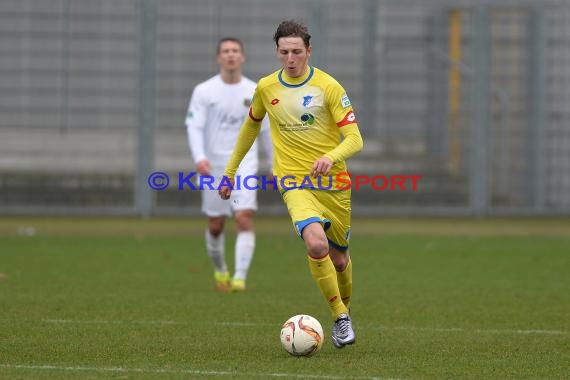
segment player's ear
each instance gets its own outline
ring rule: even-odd
[[[312,52],[312,46],[310,45],[307,49],[307,56],[310,57]]]

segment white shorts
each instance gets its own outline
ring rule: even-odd
[[[214,190],[205,189],[201,190],[202,198],[202,212],[209,217],[230,216],[236,211],[245,210],[257,211],[257,190],[242,188],[233,190],[229,200],[224,200],[219,196],[217,188],[224,174],[218,173],[217,174],[213,174],[215,179],[213,186]],[[256,186],[255,180],[249,180],[247,185],[251,188]],[[255,173],[257,168],[248,168],[247,173]],[[242,172],[244,170],[238,170],[237,175],[244,176]]]

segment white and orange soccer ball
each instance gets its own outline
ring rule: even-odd
[[[295,315],[287,320],[282,326],[280,336],[282,347],[290,354],[294,356],[312,356],[321,348],[324,340],[323,330],[319,321],[315,318],[308,315]]]

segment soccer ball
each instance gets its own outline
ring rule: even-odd
[[[290,354],[294,356],[312,356],[321,348],[324,338],[322,326],[317,319],[308,315],[295,315],[287,320],[282,326],[280,336],[282,347]]]

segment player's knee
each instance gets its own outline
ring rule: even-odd
[[[210,227],[209,230],[210,234],[215,237],[218,237],[223,232],[223,228],[221,227],[215,226],[217,227]]]
[[[236,213],[235,217],[236,227],[238,231],[248,231],[253,229],[253,213],[251,212],[242,212],[240,213]]]
[[[209,232],[212,236],[217,237],[223,232],[224,228],[224,221],[222,220],[211,220],[208,224],[208,228]]]
[[[337,272],[341,272],[345,270],[348,264],[348,260],[344,259],[346,258],[340,258],[338,257],[333,260],[333,265],[334,265]]]
[[[333,249],[330,253],[331,259],[335,267],[336,271],[341,272],[345,270],[349,262],[349,258],[348,253],[344,252],[340,252]]]
[[[326,256],[328,252],[329,246],[328,248],[328,243],[326,240],[318,239],[311,239],[308,241],[306,241],[306,244],[308,251],[309,256],[316,259],[322,258]]]

